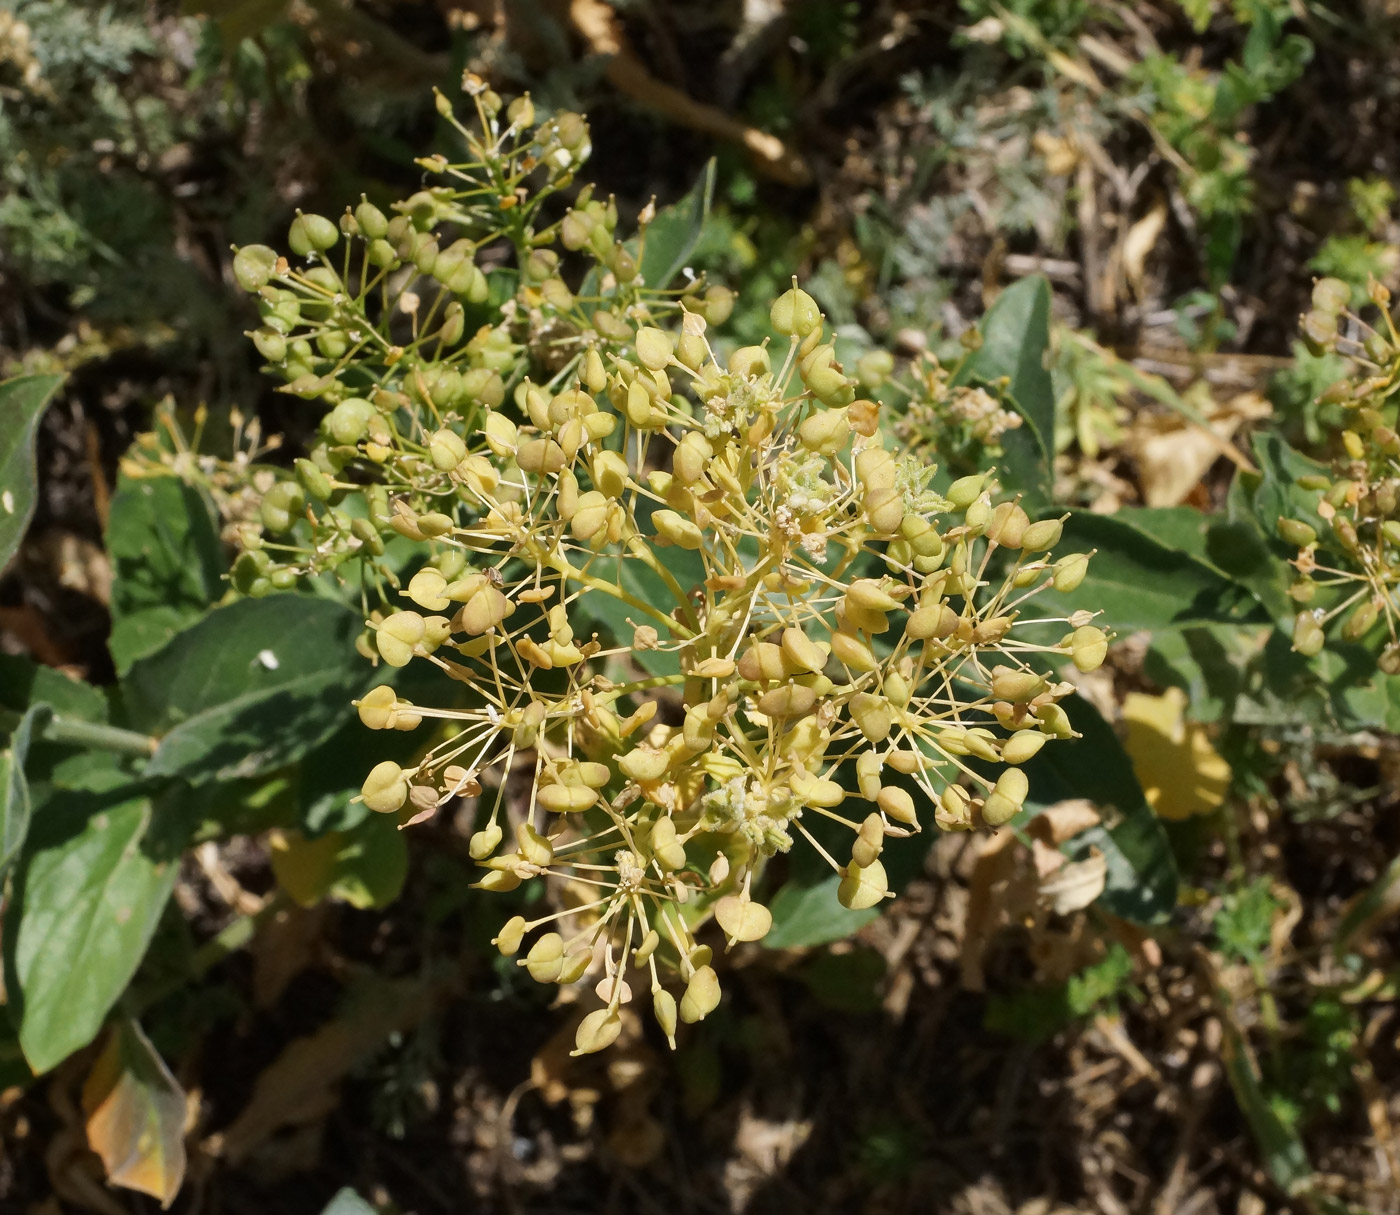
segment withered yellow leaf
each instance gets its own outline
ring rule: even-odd
[[[1175,822],[1212,811],[1222,804],[1231,779],[1230,765],[1215,751],[1202,724],[1185,720],[1186,695],[1174,687],[1161,696],[1129,692],[1123,706],[1123,719],[1126,729],[1124,745],[1148,802],[1161,817]]]

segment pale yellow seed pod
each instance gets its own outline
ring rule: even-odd
[[[994,763],[1000,758],[1000,751],[995,737],[990,730],[982,727],[974,727],[967,730],[964,737],[964,741],[968,755]]]
[[[750,942],[762,939],[772,927],[772,915],[768,908],[739,895],[728,895],[716,902],[714,913],[716,921],[730,942]]]
[[[551,813],[580,813],[587,810],[597,803],[598,791],[588,788],[569,787],[559,784],[541,787],[537,794],[537,801],[542,808]]]
[[[481,635],[502,622],[514,612],[515,606],[501,591],[487,584],[477,591],[458,613],[456,623],[464,631],[474,636]]]
[[[634,964],[640,967],[646,964],[660,944],[660,937],[656,929],[649,929],[640,944],[633,953]]]
[[[1087,573],[1089,558],[1088,554],[1079,553],[1070,555],[1056,562],[1051,580],[1052,589],[1064,593],[1074,592],[1081,585]]]
[[[791,669],[796,672],[820,672],[825,665],[827,654],[800,629],[795,627],[788,627],[781,633],[781,650]]]
[[[695,523],[672,510],[663,509],[652,512],[652,522],[658,535],[676,546],[693,551],[703,548],[704,540],[702,531]]]
[[[741,656],[737,667],[738,673],[742,679],[763,683],[786,679],[792,672],[781,646],[765,641],[752,642]]]
[[[880,789],[875,802],[885,814],[896,821],[907,825],[916,826],[918,822],[915,806],[911,795],[905,790],[897,786],[885,786]]]
[[[844,409],[829,409],[814,413],[802,422],[797,430],[798,440],[805,449],[818,454],[829,456],[836,454],[845,446],[850,434],[850,422]]]
[[[915,640],[942,640],[952,635],[957,630],[958,616],[946,602],[921,607],[910,613],[906,626],[906,635]]]
[[[817,697],[814,689],[798,684],[790,684],[767,691],[757,699],[757,710],[768,717],[780,718],[801,717],[811,713],[815,708]]]
[[[902,491],[894,487],[871,490],[867,490],[863,500],[863,507],[866,519],[873,530],[884,535],[891,535],[899,531],[905,517]]]
[[[1075,630],[1070,639],[1071,657],[1076,668],[1083,672],[1090,672],[1099,668],[1105,659],[1108,647],[1107,637],[1101,630],[1091,625],[1085,625]]]
[[[672,871],[683,868],[687,860],[684,846],[679,839],[674,821],[669,816],[662,816],[653,824],[649,841],[649,846],[653,855],[665,870]]]
[[[625,491],[629,482],[629,472],[626,459],[619,453],[609,450],[596,452],[593,458],[593,478],[595,487],[608,499],[615,500]]]
[[[566,523],[570,521],[577,509],[580,496],[580,488],[577,478],[570,469],[565,469],[558,476],[555,503],[557,516]]]
[[[852,697],[849,706],[850,715],[868,741],[875,744],[881,743],[889,736],[894,724],[894,711],[883,697],[861,692]]]
[[[605,368],[602,360],[596,349],[590,348],[585,355],[582,372],[582,381],[591,393],[597,395],[603,393],[607,387],[607,378]]]
[[[895,670],[890,670],[885,677],[882,688],[885,698],[897,709],[906,709],[912,696],[912,689],[909,680]]]
[[[1025,511],[1016,503],[1001,503],[992,512],[984,533],[987,539],[1005,547],[1020,548],[1030,521]]]
[[[385,760],[376,765],[366,777],[362,785],[361,792],[364,803],[372,810],[379,813],[395,813],[402,807],[408,796],[408,784],[402,769],[397,763]]]
[[[836,782],[828,779],[815,777],[808,773],[798,772],[791,777],[790,785],[797,798],[805,805],[826,808],[835,808],[845,800],[846,792],[842,786]]]
[[[963,477],[954,481],[945,496],[957,510],[965,510],[975,502],[981,494],[987,475],[983,473]]]
[[[714,454],[713,446],[705,435],[697,431],[691,431],[685,435],[677,446],[673,459],[673,469],[676,479],[682,484],[688,486],[695,484],[704,474]]]
[[[539,937],[532,945],[526,956],[525,967],[532,978],[541,983],[553,983],[558,979],[562,969],[564,953],[562,937],[556,932],[548,932]]]
[[[576,982],[586,973],[591,962],[592,956],[591,951],[585,948],[574,953],[566,954],[562,962],[560,972],[555,982],[563,987]]]
[[[568,521],[571,532],[575,538],[585,543],[591,540],[606,527],[609,516],[609,502],[599,490],[590,490],[581,494],[571,516]]]
[[[838,899],[842,905],[851,910],[862,910],[875,906],[883,900],[889,892],[886,873],[881,862],[877,859],[867,866],[862,866],[853,862],[848,866],[838,885]]]
[[[396,712],[396,692],[387,685],[379,685],[365,694],[361,699],[355,702],[360,719],[368,728],[377,730],[392,728]]]
[[[654,429],[654,412],[651,397],[646,388],[639,380],[635,380],[627,388],[623,412],[632,426],[639,429]]]
[[[449,601],[443,593],[447,586],[447,580],[440,571],[433,567],[427,565],[415,573],[409,583],[406,593],[417,605],[429,611],[438,612],[448,607]]]
[[[665,774],[670,764],[670,757],[666,752],[647,747],[639,747],[618,759],[618,765],[622,772],[631,779],[640,783],[650,783],[660,780]]]
[[[413,655],[414,647],[422,641],[425,631],[424,619],[418,612],[403,611],[392,614],[381,621],[375,635],[376,646],[381,656],[390,666],[401,667],[407,665]]]
[[[522,858],[532,864],[542,867],[548,866],[553,860],[553,847],[549,840],[527,823],[520,823],[516,829],[517,848]]]
[[[513,456],[518,444],[518,430],[514,422],[502,414],[493,411],[487,413],[482,429],[488,448],[498,457],[505,458]]]
[[[852,863],[864,870],[877,861],[883,851],[884,831],[884,824],[880,814],[873,812],[863,820],[852,848]]]
[[[669,992],[662,988],[658,988],[653,994],[653,1014],[673,1050],[675,1046],[675,1033],[677,1025],[677,1007],[675,999]]]
[[[503,956],[514,956],[520,948],[526,928],[526,922],[523,917],[517,915],[509,919],[492,942]]]
[[[715,971],[708,965],[699,965],[687,981],[686,989],[679,1006],[680,1019],[687,1023],[695,1023],[700,1021],[717,1007],[721,994],[719,982]]]
[[[879,664],[871,648],[852,633],[837,630],[831,637],[832,655],[850,670],[857,673],[867,673],[876,670]]]
[[[864,610],[885,613],[896,610],[900,605],[900,600],[889,593],[881,584],[879,580],[866,578],[853,581],[846,590],[847,610],[853,605]]]
[[[856,481],[868,492],[879,489],[889,489],[894,487],[898,476],[898,464],[892,454],[882,448],[870,447],[859,452],[855,458]]]
[[[666,367],[670,361],[674,352],[674,343],[670,334],[656,327],[644,326],[638,332],[635,345],[638,358],[642,365],[653,371],[658,371]]]
[[[500,844],[503,837],[503,830],[498,824],[492,823],[471,835],[469,842],[469,854],[473,860],[481,861],[490,856]]]
[[[950,784],[944,788],[939,797],[939,801],[946,815],[956,823],[971,824],[971,799],[966,790],[958,785]]]
[[[888,753],[884,758],[884,762],[895,771],[904,775],[911,775],[922,770],[924,766],[923,758],[919,753],[909,750],[895,750]]]
[[[774,329],[783,336],[806,338],[821,327],[821,311],[812,296],[798,288],[793,287],[779,296],[770,307],[770,321]]]
[[[553,438],[536,438],[520,444],[516,454],[516,461],[522,471],[542,476],[555,473],[564,467],[566,460],[563,448]],[[421,518],[419,524],[421,529],[422,523]]]
[[[1047,740],[1047,735],[1034,730],[1024,730],[1016,733],[1002,745],[1002,759],[1007,763],[1015,765],[1026,763],[1039,752]]]
[[[992,671],[991,690],[994,699],[1016,703],[1025,703],[1044,692],[1047,687],[1046,681],[1036,673],[999,666]]]
[[[869,801],[876,801],[881,788],[881,772],[884,765],[884,757],[873,751],[864,751],[857,757],[856,767],[858,788],[862,797]]]
[[[594,1010],[584,1017],[576,1032],[575,1047],[570,1056],[578,1056],[599,1052],[613,1044],[620,1035],[622,1026],[620,1014],[610,1007]]]

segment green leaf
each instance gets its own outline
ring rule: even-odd
[[[125,672],[135,660],[157,650],[222,596],[225,561],[213,511],[201,492],[173,477],[122,479],[112,502],[105,543],[115,572],[110,603],[113,623],[109,647],[118,671]]]
[[[54,714],[68,720],[107,724],[110,706],[102,690],[20,656],[0,654],[0,706],[19,713],[36,704],[45,704]],[[42,801],[42,787],[46,785],[111,787],[132,780],[122,757],[112,752],[53,742],[36,729],[31,737],[24,763],[27,785],[35,807]]]
[[[180,1189],[186,1170],[184,1131],[187,1097],[136,1021],[125,1018],[113,1026],[105,1046],[84,1084],[82,1098],[88,1144],[102,1161],[108,1182],[150,1195],[168,1207]]]
[[[353,1189],[346,1187],[338,1191],[320,1215],[378,1215],[377,1209],[358,1195]]]
[[[240,601],[213,610],[158,652],[133,664],[122,688],[132,726],[162,738],[146,770],[148,775],[181,775],[193,781],[234,779],[256,775],[295,761],[329,737],[352,713],[348,702],[365,688],[371,671],[354,649],[354,639],[363,625],[358,614],[332,601],[289,594]]]
[[[639,269],[643,280],[650,289],[665,289],[682,272],[700,237],[711,207],[717,175],[717,162],[713,158],[708,161],[695,185],[686,196],[671,206],[660,209],[646,230]]]
[[[18,548],[34,509],[36,488],[34,444],[39,417],[63,382],[61,375],[23,375],[0,382],[0,570],[4,569]]]
[[[1161,922],[1175,906],[1178,881],[1176,866],[1165,831],[1146,800],[1131,763],[1114,730],[1088,701],[1076,694],[1062,702],[1071,722],[1082,738],[1054,741],[1024,768],[1031,782],[1025,822],[1056,802],[1070,798],[1084,798],[1096,804],[1104,815],[1104,823],[1075,836],[1071,856],[1077,860],[1095,846],[1104,853],[1107,864],[1106,886],[1097,903],[1111,914],[1139,923]]]
[[[37,725],[40,729],[51,711],[46,704],[35,704],[30,707],[12,733],[8,748],[0,753],[0,891],[11,865],[18,856],[28,833],[31,810],[31,798],[24,768],[32,737]]]
[[[764,948],[778,949],[821,945],[849,937],[880,915],[879,906],[857,911],[842,906],[837,899],[838,877],[833,874],[827,878],[809,886],[790,880],[780,888],[769,903],[774,925],[763,939]]]
[[[1050,338],[1051,291],[1047,280],[1038,274],[1016,282],[997,297],[979,327],[983,344],[964,359],[951,381],[954,387],[979,381],[990,384],[1004,377],[1009,381],[1007,390],[1013,404],[1024,420],[1024,425],[1003,435],[1004,465],[1011,487],[1025,494],[1028,507],[1039,510],[1053,498],[1050,462],[1055,430],[1055,397],[1051,375],[1045,364]]]
[[[1065,522],[1060,552],[1096,550],[1082,585],[1070,595],[1047,592],[1039,602],[1065,614],[1082,609],[1102,613],[1096,623],[1122,632],[1224,622],[1243,622],[1251,618],[1258,605],[1246,589],[1203,560],[1162,542],[1143,527],[1112,516],[1076,511]]]
[[[185,833],[175,802],[153,802],[148,787],[128,786],[108,794],[60,793],[49,800],[32,825],[29,844],[17,872],[13,895],[4,926],[10,1017],[17,1022],[23,1052],[36,1074],[48,1070],[91,1041],[137,969],[172,889]]]

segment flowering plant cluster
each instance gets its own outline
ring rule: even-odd
[[[1283,540],[1300,547],[1294,565],[1299,575],[1289,592],[1300,605],[1293,629],[1293,648],[1306,655],[1315,655],[1325,646],[1328,625],[1340,620],[1338,632],[1343,641],[1366,642],[1384,629],[1378,663],[1385,675],[1400,675],[1400,436],[1397,432],[1397,392],[1400,388],[1400,335],[1388,310],[1390,292],[1373,280],[1369,299],[1380,311],[1380,330],[1349,311],[1351,289],[1338,278],[1323,278],[1314,285],[1311,310],[1301,319],[1304,337],[1315,350],[1345,353],[1357,361],[1358,374],[1331,387],[1321,399],[1344,408],[1347,415],[1329,471],[1299,476],[1298,488],[1317,496],[1313,510],[1323,529],[1304,519],[1280,516],[1276,523]],[[1327,603],[1314,606],[1321,588]]]
[[[1073,591],[1085,576],[1088,554],[1053,555],[1062,521],[1033,520],[983,473],[934,488],[935,468],[891,449],[886,418],[839,363],[816,302],[795,284],[770,307],[777,344],[726,349],[716,336],[733,303],[724,287],[645,282],[650,207],[633,242],[619,239],[617,208],[585,186],[563,202],[590,145],[586,121],[568,112],[541,121],[527,97],[508,105],[472,81],[477,126],[468,128],[439,106],[468,149],[461,163],[434,156],[419,162],[435,183],[384,211],[365,201],[336,221],[304,213],[290,228],[291,260],[261,246],[237,252],[238,281],[258,296],[264,325],[251,336],[288,393],[327,405],[315,447],[263,493],[258,519],[236,523],[235,586],[253,597],[329,572],[358,573],[367,626],[360,648],[388,669],[426,662],[467,691],[461,708],[410,703],[387,680],[357,702],[367,727],[427,732],[416,764],[379,763],[363,779],[364,803],[409,825],[459,796],[481,804],[470,848],[486,891],[555,879],[542,910],[510,918],[494,941],[542,983],[594,980],[601,1006],[580,1023],[577,1050],[596,1051],[616,1038],[637,970],[667,1039],[717,1006],[720,984],[699,928],[712,916],[729,944],[763,938],[773,921],[759,894],[764,862],[798,844],[817,849],[838,876],[841,903],[869,908],[890,894],[882,850],[929,822],[952,831],[1002,825],[1019,813],[1029,790],[1022,764],[1074,730],[1060,702],[1072,689],[1056,669],[1098,667],[1109,643],[1087,614],[1032,620],[1027,606],[1043,588]],[[678,972],[679,999],[662,980]]]

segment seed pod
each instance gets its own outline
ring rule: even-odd
[[[703,547],[704,537],[700,528],[692,521],[671,510],[662,509],[652,513],[652,521],[658,535],[671,543],[688,550],[698,550]]]
[[[898,531],[905,517],[903,493],[896,487],[870,489],[864,494],[863,507],[866,519],[872,529],[883,535],[891,535]]]
[[[788,684],[769,691],[758,697],[756,704],[758,711],[767,717],[779,718],[802,717],[814,711],[817,698],[815,691],[811,688],[798,684]]]
[[[826,664],[826,653],[800,629],[795,627],[787,627],[781,635],[781,650],[787,665],[793,672],[820,672]]]
[[[589,809],[597,802],[598,796],[596,789],[569,787],[559,784],[544,787],[539,789],[536,796],[539,805],[548,812],[561,814],[570,813],[580,813]]]
[[[541,983],[552,983],[558,980],[563,964],[563,940],[558,932],[549,932],[544,934],[535,941],[527,954],[525,966],[532,978]]]
[[[1013,703],[1026,703],[1046,690],[1047,684],[1043,677],[1031,671],[1025,671],[999,666],[992,671],[991,690],[992,696],[997,700],[1009,701]]]
[[[422,641],[425,631],[424,619],[418,612],[402,611],[387,616],[379,625],[375,635],[376,646],[380,654],[389,665],[399,667],[406,666],[412,656],[414,647]]]
[[[1023,550],[1029,552],[1039,552],[1051,550],[1060,541],[1063,531],[1063,522],[1057,519],[1039,520],[1029,525],[1023,534],[1021,544]]]
[[[474,833],[469,840],[469,854],[473,860],[481,861],[490,856],[499,845],[503,837],[503,830],[498,824],[492,823],[486,827]]]
[[[955,823],[962,825],[971,825],[971,801],[967,792],[962,786],[949,784],[939,795],[939,803],[945,815]]]
[[[492,942],[503,956],[514,956],[520,948],[526,928],[526,923],[523,917],[517,915],[507,921]]]
[[[805,449],[812,452],[829,456],[837,453],[843,448],[849,436],[851,427],[845,410],[828,409],[815,412],[803,421],[797,429],[798,440]]]
[[[431,567],[424,567],[415,573],[408,585],[407,594],[417,605],[431,612],[441,612],[449,606],[449,600],[444,593],[447,587],[447,581],[439,569]]]
[[[1312,304],[1315,309],[1334,316],[1340,313],[1349,305],[1351,290],[1347,282],[1335,277],[1323,277],[1315,283],[1312,292]]]
[[[1372,600],[1366,600],[1356,606],[1348,616],[1341,629],[1342,637],[1349,641],[1359,641],[1375,624],[1379,617],[1379,606]]]
[[[889,736],[894,724],[894,712],[890,705],[881,697],[860,691],[852,697],[849,706],[850,715],[868,741],[875,744],[881,743]]]
[[[880,809],[891,818],[906,825],[917,826],[918,820],[912,796],[905,790],[897,786],[884,786],[879,791],[876,802]]]
[[[791,778],[791,786],[794,793],[804,805],[830,809],[840,805],[845,801],[846,790],[838,783],[829,779],[813,777],[809,774],[798,772]]]
[[[862,822],[852,847],[852,863],[862,868],[867,868],[877,861],[881,854],[884,841],[884,823],[879,813],[872,812]]]
[[[1279,534],[1287,543],[1295,545],[1301,548],[1314,544],[1317,538],[1316,530],[1303,521],[1279,516],[1276,524]]]
[[[531,864],[542,867],[548,866],[553,858],[553,847],[550,841],[527,823],[520,823],[516,828],[517,849],[521,858]]]
[[[867,866],[862,866],[853,862],[847,867],[838,885],[838,899],[842,905],[851,910],[861,910],[875,906],[889,894],[887,877],[882,863],[877,859]]]
[[[274,250],[267,246],[258,244],[241,247],[236,253],[233,260],[233,272],[238,285],[247,292],[256,293],[270,281],[275,271],[278,257]]]
[[[376,765],[365,778],[361,788],[362,799],[371,810],[380,813],[395,813],[403,806],[408,794],[408,784],[401,767],[396,762],[385,760]]]
[[[1071,593],[1081,585],[1087,573],[1090,554],[1078,553],[1067,556],[1056,562],[1051,581],[1052,588],[1063,593]]]
[[[1102,665],[1107,653],[1108,643],[1106,635],[1099,629],[1089,624],[1075,630],[1069,639],[1072,660],[1077,669],[1087,673],[1095,670]]]
[[[1016,765],[1026,763],[1039,752],[1047,740],[1047,735],[1033,730],[1024,730],[1016,733],[1002,745],[1001,757],[1006,763]]]
[[[986,525],[984,534],[989,541],[1010,548],[1021,548],[1026,531],[1030,525],[1027,514],[1018,504],[1003,502],[994,509]]]
[[[770,321],[774,329],[781,335],[803,339],[821,326],[821,313],[816,301],[807,293],[794,286],[776,299],[770,309]]]
[[[429,440],[429,455],[432,463],[439,471],[449,472],[456,468],[467,455],[466,445],[463,439],[453,431],[444,429],[434,433]]]
[[[648,845],[653,855],[663,868],[669,871],[679,870],[684,867],[687,861],[685,849],[679,839],[674,821],[670,817],[662,816],[653,825]]]
[[[946,497],[956,510],[965,511],[980,497],[986,478],[986,474],[976,474],[956,479],[949,488]]]
[[[781,646],[771,642],[753,641],[740,657],[737,668],[741,679],[760,683],[773,682],[787,678],[792,672]]]
[[[260,518],[263,525],[269,532],[282,533],[290,529],[305,510],[306,501],[304,492],[296,482],[284,481],[276,484],[265,494],[260,507]]]
[[[846,609],[849,613],[852,606],[863,610],[884,613],[896,610],[900,605],[900,600],[887,592],[878,580],[867,578],[854,580],[845,592]]]
[[[950,636],[957,630],[958,616],[947,603],[939,603],[918,608],[910,614],[905,628],[906,635],[915,640],[941,640]]]
[[[653,994],[653,1011],[655,1019],[666,1037],[671,1048],[675,1049],[675,1034],[677,1023],[677,1006],[674,996],[663,988],[658,988]]]
[[[861,356],[856,365],[856,374],[861,385],[870,390],[878,389],[893,374],[895,363],[893,355],[885,350],[872,350]]]
[[[288,244],[299,257],[306,257],[315,252],[324,252],[334,247],[340,235],[337,225],[325,217],[315,214],[299,214],[289,227]]]
[[[679,1006],[680,1019],[687,1023],[699,1022],[717,1007],[721,994],[719,982],[715,972],[708,964],[697,967],[688,980],[685,992]]]
[[[659,780],[665,775],[670,763],[670,757],[666,752],[647,747],[638,747],[620,758],[617,763],[621,771],[632,780],[642,784],[652,783]]]
[[[756,378],[771,372],[771,361],[766,348],[759,346],[747,346],[736,349],[729,358],[727,368],[730,374],[746,378]]]
[[[877,669],[879,663],[870,647],[851,633],[839,629],[831,635],[832,655],[850,670],[857,673],[867,673]]]
[[[662,370],[669,364],[674,352],[674,342],[672,336],[664,330],[650,326],[644,326],[638,330],[635,346],[638,359],[644,366],[654,371]]]
[[[762,939],[772,927],[772,915],[768,908],[739,895],[730,895],[722,898],[715,905],[714,913],[716,922],[731,942],[750,942]]]

